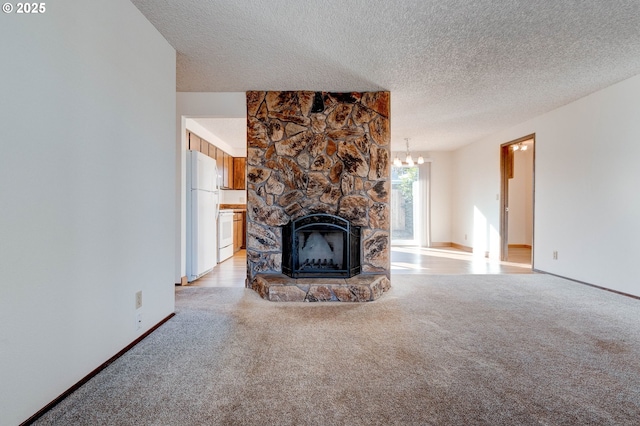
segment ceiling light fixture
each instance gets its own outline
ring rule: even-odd
[[[519,150],[521,151],[525,151],[528,149],[528,145],[523,143],[516,143],[512,145],[511,144],[512,149],[514,152]]]
[[[405,138],[406,144],[406,155],[405,162],[409,168],[414,166],[414,164],[413,160],[409,151],[409,138]]]
[[[402,167],[400,166],[405,165],[408,167],[412,167],[416,165],[417,164],[413,161],[413,157],[411,156],[411,152],[409,152],[409,138],[404,138],[404,139],[407,143],[407,153],[404,159],[404,163],[399,159],[397,154],[396,153],[396,157],[393,161],[393,164],[397,167]],[[419,155],[418,158],[418,164],[424,164],[424,157],[421,156],[423,155]]]
[[[415,163],[412,157],[409,148],[409,138],[405,138],[406,144],[406,154],[404,162],[400,160],[397,153],[394,159],[393,166],[400,167],[404,166],[411,167],[415,166],[416,162],[419,164],[424,164],[425,161],[423,156],[419,155],[417,160]]]
[[[406,163],[408,167],[413,167],[415,165],[413,160],[410,154],[408,154],[406,158]]]

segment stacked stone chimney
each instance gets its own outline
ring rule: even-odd
[[[281,226],[295,219],[313,213],[327,213],[340,216],[362,227],[362,274],[382,274],[389,277],[390,265],[390,120],[390,92],[337,93],[302,91],[286,91],[274,92],[252,91],[247,93],[248,128],[247,133],[248,149],[247,192],[247,255],[249,282],[258,274],[281,274],[282,242]]]

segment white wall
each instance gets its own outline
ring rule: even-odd
[[[226,204],[246,204],[247,199],[247,195],[246,190],[221,190],[221,203]]]
[[[431,239],[432,243],[448,243],[452,241],[451,228],[451,205],[452,201],[451,196],[452,174],[451,164],[452,156],[452,152],[431,152],[429,155],[431,159]]]
[[[178,236],[175,243],[174,270],[174,283],[180,283],[182,277],[186,275],[186,151],[188,147],[186,136],[186,119],[207,117],[218,118],[241,118],[246,117],[246,97],[245,92],[208,93],[198,92],[177,92],[176,97],[176,135],[174,145],[176,161],[175,207],[179,214],[175,220],[174,227]],[[246,151],[238,152],[229,149],[228,153],[233,156],[246,156]]]
[[[499,199],[500,189],[500,145],[492,140],[488,140],[469,145],[452,153],[452,242],[473,248],[474,253],[482,257],[487,251],[491,251],[491,257],[499,256],[499,211],[500,203]]]
[[[454,211],[453,240],[460,243],[465,232],[471,233],[474,248],[496,250],[496,246],[475,237],[490,234],[492,226],[499,230],[499,201],[494,200],[499,191],[499,145],[532,133],[536,133],[535,175],[534,268],[596,285],[640,296],[640,282],[637,278],[637,243],[640,239],[640,199],[638,195],[640,145],[637,141],[640,133],[640,122],[637,118],[640,110],[640,76],[636,76],[522,124],[454,152]],[[484,229],[473,229],[475,205],[487,218]],[[558,261],[551,258],[554,250],[558,251]]]
[[[1,18],[0,73],[2,77],[0,105],[0,418],[0,423],[11,425],[25,420],[174,311],[173,265],[175,232],[175,51],[128,0],[92,2],[67,0],[47,4],[46,14],[34,15],[3,14]],[[135,330],[135,292],[143,290],[143,328]]]

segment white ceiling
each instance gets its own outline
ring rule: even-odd
[[[191,118],[214,135],[221,140],[240,151],[246,151],[246,143],[247,123],[246,118]]]
[[[392,149],[404,149],[404,138],[410,138],[412,149],[433,150],[451,150],[561,106],[607,86],[640,73],[640,0],[630,0],[289,0],[131,0],[177,51],[177,90],[185,92],[243,92],[248,90],[391,91]]]

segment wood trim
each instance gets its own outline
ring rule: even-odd
[[[452,247],[452,243],[450,242],[433,242],[428,246],[432,248],[445,247]]]
[[[68,396],[74,392],[104,369],[139,343],[175,315],[175,313],[172,313],[166,317],[154,326],[112,357],[92,371],[87,375],[44,407],[20,424],[20,426],[30,425],[48,411],[54,407]]]
[[[539,273],[549,275],[560,278],[568,280],[579,284],[603,290],[617,294],[635,299],[640,300],[640,296],[638,296],[623,292],[608,288],[604,287],[578,280],[570,278],[560,275],[551,273],[541,270],[535,268],[531,270],[535,273]]]
[[[186,286],[188,283],[188,281],[187,276],[182,276],[180,279],[180,283],[176,283],[176,285]]]
[[[474,248],[455,243],[451,243],[451,247],[470,253],[474,253],[473,249]],[[485,251],[484,253],[484,257],[487,258],[491,257],[490,256],[490,252],[489,251]]]
[[[456,243],[451,242],[451,247],[462,250],[466,252],[470,252],[471,253],[473,252],[473,248]]]
[[[508,247],[511,248],[523,248],[532,249],[532,246],[527,244],[509,244]]]
[[[535,132],[530,134],[511,141],[501,144],[501,146],[508,146],[519,143],[524,142],[531,140],[535,140]]]

